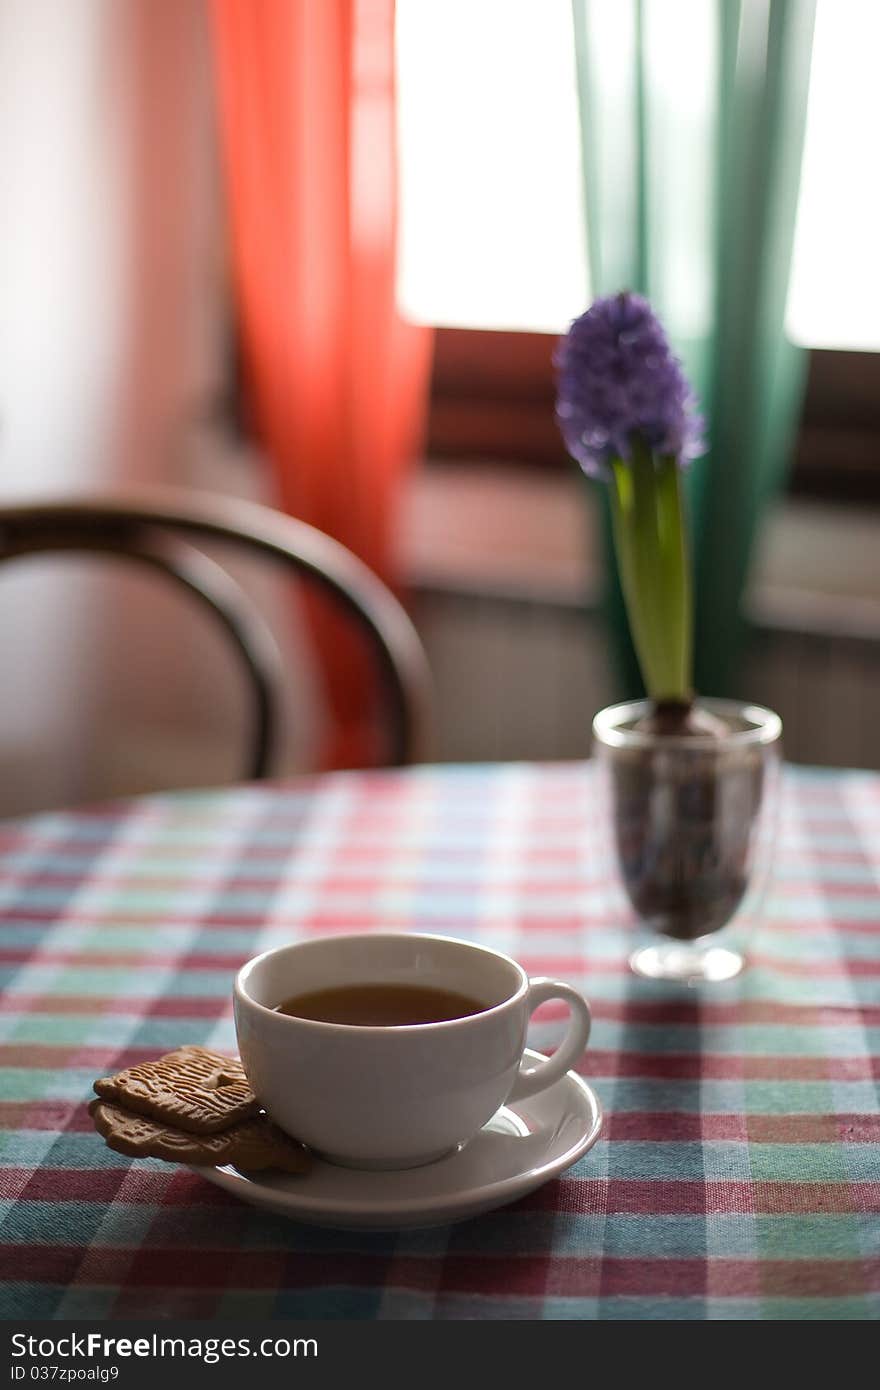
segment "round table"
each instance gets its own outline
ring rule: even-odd
[[[880,899],[880,775],[787,769],[775,880],[744,976],[692,992],[635,978],[627,971],[628,932],[610,916],[596,850],[590,766],[518,764],[339,774],[293,782],[142,798],[103,807],[44,815],[0,825],[0,926],[5,987],[0,1015],[2,1317],[84,1318],[261,1316],[327,1318],[864,1318],[880,1316]],[[86,1109],[94,1078],[188,1042],[232,1048],[230,978],[243,960],[269,945],[316,933],[392,926],[482,940],[515,955],[531,971],[568,979],[590,998],[596,1021],[583,1066],[607,1113],[603,1138],[573,1169],[514,1205],[453,1227],[388,1233],[322,1231],[243,1206],[189,1170],[112,1153],[94,1134]],[[554,1019],[533,1025],[533,1046],[551,1047],[560,1027]]]

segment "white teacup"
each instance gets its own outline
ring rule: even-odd
[[[578,1060],[587,1043],[591,1021],[588,1003],[570,986],[546,978],[531,979],[513,959],[485,947],[448,938],[406,933],[367,934],[319,938],[271,950],[249,961],[238,974],[234,989],[235,1020],[240,1054],[251,1085],[274,1122],[333,1162],[352,1167],[395,1170],[430,1163],[470,1139],[506,1101],[526,1097],[553,1084]],[[392,1026],[371,1026],[312,1021],[277,1012],[277,1006],[290,997],[325,988],[372,983],[422,985],[464,994],[483,1005],[483,1011],[443,1021]],[[534,1064],[523,1060],[529,1016],[539,1005],[557,997],[571,1009],[566,1037],[552,1057]]]

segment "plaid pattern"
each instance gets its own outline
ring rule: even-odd
[[[283,786],[158,797],[77,813],[51,814],[0,827],[0,912],[5,989],[0,1014],[0,1208],[4,1317],[233,1316],[361,1318],[870,1318],[880,1314],[880,897],[880,776],[789,770],[776,880],[745,976],[698,993],[631,978],[625,967],[627,935],[609,919],[590,832],[590,772],[582,765],[551,767],[516,765],[337,776]],[[583,1066],[604,1102],[607,1128],[597,1147],[566,1174],[515,1205],[456,1227],[390,1234],[325,1232],[244,1207],[188,1171],[114,1154],[93,1135],[85,1108],[93,1077],[187,1042],[231,1047],[230,977],[257,950],[301,935],[391,924],[472,937],[513,953],[532,971],[567,978],[585,991],[595,1009],[594,1035]],[[534,1045],[550,1046],[559,1024],[551,1017],[534,1025]]]

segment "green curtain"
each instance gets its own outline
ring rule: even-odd
[[[631,288],[649,296],[696,388],[709,428],[710,453],[692,466],[688,484],[695,571],[695,686],[706,695],[743,694],[738,685],[743,632],[741,605],[757,525],[784,476],[802,399],[806,355],[785,339],[783,324],[792,249],[808,91],[815,0],[573,0],[591,284],[595,295]],[[640,688],[612,560],[610,606],[621,657],[622,692],[628,695]]]

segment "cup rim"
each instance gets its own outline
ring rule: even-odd
[[[306,1027],[337,1034],[399,1035],[415,1033],[421,1035],[430,1030],[444,1029],[473,1023],[499,1013],[525,998],[530,985],[530,977],[521,965],[511,956],[483,944],[445,935],[401,930],[377,932],[368,931],[337,934],[325,937],[311,937],[267,949],[243,964],[236,973],[233,989],[234,997],[243,1005],[275,1020],[282,1020],[282,1026]],[[338,1023],[322,1020],[305,1019],[280,1013],[277,1008],[271,1008],[254,999],[245,989],[245,977],[260,963],[271,956],[283,954],[313,943],[338,943],[402,939],[418,941],[442,942],[476,951],[504,962],[512,967],[518,975],[518,986],[507,998],[479,1012],[450,1019],[411,1024],[377,1025]]]
[[[635,720],[650,710],[651,702],[646,699],[623,702],[605,707],[594,716],[592,727],[594,738],[602,745],[615,748],[658,749],[694,752],[719,751],[755,746],[769,746],[781,740],[782,720],[776,712],[752,702],[715,698],[701,698],[698,703],[709,711],[720,716],[733,715],[746,719],[752,727],[732,731],[719,740],[702,734],[696,736],[657,734],[620,727],[631,720]]]

